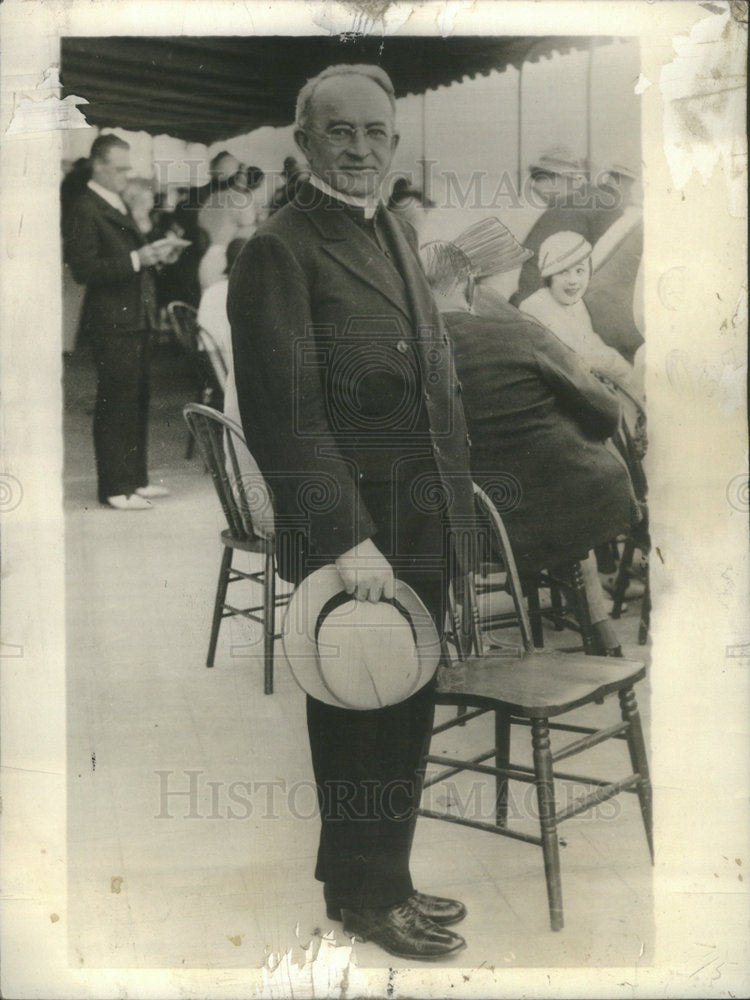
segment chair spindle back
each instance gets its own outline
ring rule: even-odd
[[[197,443],[203,459],[210,473],[230,530],[234,538],[243,541],[255,541],[263,534],[256,529],[253,519],[253,511],[259,511],[268,500],[267,488],[260,475],[243,473],[237,454],[237,447],[247,450],[241,428],[233,421],[212,408],[202,404],[188,403],[183,410],[184,417]]]

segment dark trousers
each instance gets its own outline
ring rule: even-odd
[[[94,357],[98,378],[93,430],[98,482],[98,498],[101,503],[111,496],[130,494],[148,483],[147,456],[149,394],[149,332],[132,332],[120,334],[110,333],[97,339],[94,345]]]
[[[356,712],[329,706],[312,698],[307,698],[307,715],[321,817],[321,833],[315,877],[326,884],[326,890],[332,899],[358,913],[369,907],[388,907],[404,900],[415,891],[408,866],[423,778],[422,764],[432,726],[434,710],[433,682],[403,702],[384,709]]]
[[[424,757],[428,748],[434,713],[434,681],[402,703],[373,711],[354,711],[331,706],[307,697],[307,717],[312,759],[321,817],[321,833],[315,877],[326,884],[326,895],[340,905],[358,912],[368,908],[389,907],[405,900],[414,890],[408,866],[424,774]],[[422,511],[406,511],[401,503],[399,525],[383,524],[373,540],[393,564],[395,573],[417,592],[434,619],[438,632],[442,630],[447,589],[444,528],[441,516],[426,517]],[[378,497],[367,496],[368,510],[378,510]],[[380,510],[388,500],[380,497]]]

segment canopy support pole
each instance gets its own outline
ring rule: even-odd
[[[593,39],[590,37],[588,47],[586,90],[586,164],[590,179],[590,172],[592,168],[592,116],[593,94],[593,62],[594,46]]]
[[[422,123],[421,136],[422,144],[420,165],[421,169],[421,188],[424,198],[430,198],[429,183],[429,174],[427,166],[427,155],[426,150],[427,146],[426,131],[426,96],[426,89],[421,96],[421,125]]]
[[[521,62],[518,72],[517,103],[517,189],[519,197],[522,189],[523,175],[522,138],[523,133],[522,126],[522,91],[524,62]]]

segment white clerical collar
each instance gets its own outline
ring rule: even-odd
[[[127,215],[128,211],[124,202],[120,195],[104,187],[93,180],[89,180],[86,185],[95,193],[105,200],[109,205],[117,210],[122,214]]]
[[[360,208],[364,210],[365,219],[373,219],[380,200],[379,194],[365,198],[353,196],[336,190],[331,187],[323,180],[315,174],[310,174],[309,179],[311,184],[323,193],[345,204]]]

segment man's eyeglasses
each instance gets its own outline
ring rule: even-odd
[[[366,142],[371,148],[384,145],[390,142],[393,134],[386,128],[379,125],[364,127],[355,127],[344,124],[332,126],[324,131],[309,129],[324,139],[332,146],[338,148],[346,148],[354,143],[357,135],[361,131]]]

